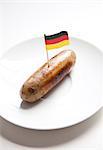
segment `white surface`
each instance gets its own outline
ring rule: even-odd
[[[82,123],[72,127],[60,130],[48,131],[47,132],[45,131],[41,132],[41,131],[30,130],[18,127],[11,124],[1,119],[0,118],[1,131],[0,142],[1,142],[0,146],[1,150],[19,150],[17,149],[24,150],[42,150],[40,149],[47,150],[65,150],[63,149],[69,150],[67,149],[76,150],[80,150],[84,149],[89,150],[102,150],[103,145],[102,144],[102,133],[101,131],[103,123],[102,124],[103,119],[101,117],[101,113],[103,113],[103,111],[99,111],[98,113],[88,120],[83,122]]]
[[[1,4],[0,7],[0,18],[1,16],[0,23],[0,55],[6,50],[7,50],[14,45],[26,39],[34,37],[34,32],[37,37],[42,33],[53,33],[58,32],[62,30],[70,30],[70,36],[75,36],[88,41],[99,47],[102,51],[103,47],[102,37],[103,33],[103,28],[102,30],[103,24],[102,18],[103,10],[103,0],[83,1],[79,0],[79,1],[72,0],[72,1],[68,3],[44,4],[11,4]],[[47,146],[45,149],[50,149],[50,145],[52,145],[52,149],[84,148],[94,149],[98,149],[102,148],[101,142],[102,134],[101,129],[102,131],[102,123],[99,114],[97,118],[89,127],[87,123],[79,128],[78,125],[76,130],[73,129],[65,132],[60,130],[59,136],[55,131],[52,138],[52,134],[47,133],[47,138],[43,138],[43,133],[38,133],[39,135],[37,139],[42,141],[46,139],[49,144]],[[13,128],[11,124],[7,125],[7,122],[1,121],[1,126],[5,125],[7,129],[1,128],[6,136],[0,136],[0,148],[4,150],[11,149],[15,150],[19,148],[26,149],[26,150],[31,148],[25,145],[30,145],[31,138],[34,139],[31,135],[30,131],[25,130],[25,132],[21,132],[24,130],[21,128],[16,129],[16,127]],[[18,132],[20,133],[24,133],[22,139],[24,139],[28,136],[30,139],[27,144],[27,139],[20,142],[21,138],[16,136]],[[32,149],[43,149],[42,146],[38,146],[34,145]],[[58,144],[52,144],[52,139],[59,140]],[[65,136],[61,137],[61,135],[66,135],[66,142],[62,142]],[[15,137],[14,142],[10,142],[14,138]],[[16,141],[19,145],[14,145]],[[7,137],[10,141],[7,141],[6,139]],[[19,146],[23,143],[24,146]],[[33,134],[35,138],[35,131]],[[34,140],[31,143],[35,143]],[[81,135],[81,130],[83,131]],[[78,133],[80,133],[78,137]]]
[[[99,110],[102,106],[102,82],[101,84],[102,76],[102,71],[103,63],[102,65],[103,54],[99,49],[92,45],[84,41],[75,38],[71,38],[71,44],[67,47],[62,47],[61,49],[53,50],[48,53],[50,58],[56,54],[64,49],[68,49],[69,48],[75,51],[77,59],[76,58],[76,63],[69,77],[68,76],[46,96],[42,100],[35,104],[28,104],[22,101],[19,94],[20,89],[25,80],[36,70],[43,64],[45,63],[45,47],[44,38],[35,38],[30,40],[29,40],[19,44],[10,49],[1,57],[0,62],[0,82],[2,86],[0,86],[0,91],[2,91],[1,96],[4,99],[0,103],[1,116],[13,123],[20,126],[25,127],[32,129],[45,130],[49,130],[67,127],[78,123],[86,119],[92,115]],[[6,90],[6,95],[5,93]]]

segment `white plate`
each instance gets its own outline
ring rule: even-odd
[[[69,48],[75,51],[77,58],[76,65],[71,73],[70,77],[68,76],[42,100],[34,104],[23,103],[19,95],[19,91],[24,81],[40,66],[46,61],[46,55],[45,51],[44,38],[35,38],[21,43],[10,49],[3,55],[0,61],[0,112],[2,117],[11,122],[17,125],[28,128],[32,129],[45,130],[57,129],[71,126],[80,122],[86,119],[92,115],[102,107],[102,82],[101,84],[102,78],[102,65],[103,54],[99,49],[92,45],[86,42],[76,38],[71,38],[71,44]],[[50,51],[48,56],[51,57],[63,49],[67,49],[67,47],[64,48]]]

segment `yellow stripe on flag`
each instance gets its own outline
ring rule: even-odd
[[[65,40],[63,41],[62,41],[58,43],[54,44],[50,44],[46,45],[46,49],[49,50],[50,50],[62,47],[70,44],[70,41],[66,40]]]

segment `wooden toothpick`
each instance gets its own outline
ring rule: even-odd
[[[45,42],[45,48],[46,50],[47,62],[49,68],[49,58],[48,51],[46,47],[46,43]],[[46,36],[44,33],[44,39],[45,41],[45,36]]]

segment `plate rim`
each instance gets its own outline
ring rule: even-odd
[[[87,120],[92,117],[99,111],[103,108],[103,106],[99,106],[101,107],[97,108],[97,110],[87,117],[77,122],[73,123],[70,125],[62,126],[62,127],[48,128],[47,129],[41,128],[43,129],[39,128],[36,128],[25,126],[21,124],[21,125],[14,122],[9,119],[6,119],[4,116],[0,116],[2,118],[12,124],[19,127],[32,130],[43,131],[47,131],[58,130],[68,128],[79,124]]]

